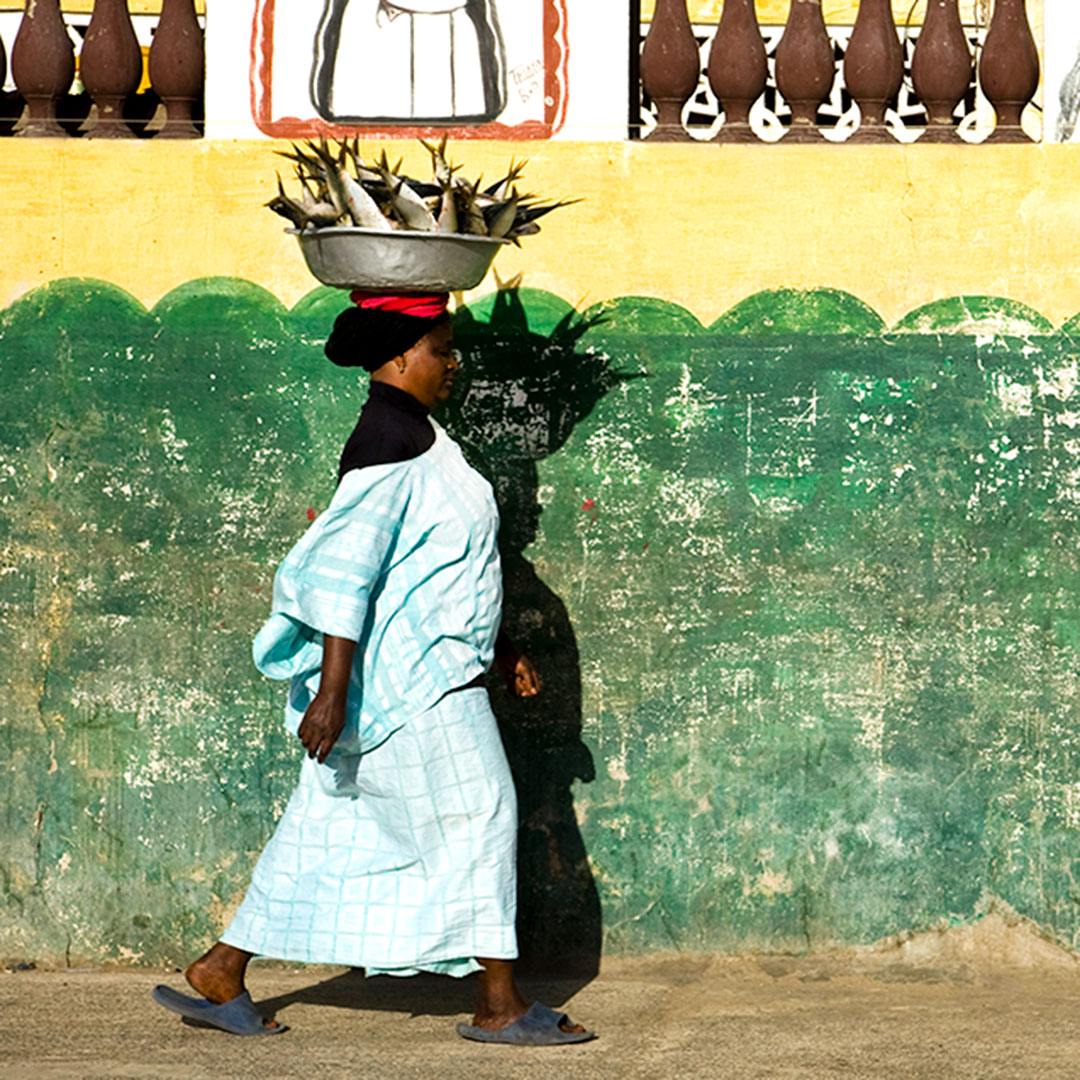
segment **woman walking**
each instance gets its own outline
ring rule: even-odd
[[[545,1044],[585,1041],[593,1036],[558,1012],[523,1000],[514,982],[516,805],[513,784],[481,677],[494,659],[513,693],[529,697],[539,692],[538,674],[499,631],[502,599],[495,501],[489,484],[468,466],[459,448],[427,414],[448,398],[458,366],[445,297],[382,297],[354,294],[355,306],[339,316],[325,351],[341,367],[361,366],[372,373],[370,397],[342,454],[338,487],[330,505],[283,561],[275,578],[272,614],[254,642],[255,663],[266,676],[291,680],[285,721],[307,750],[296,791],[254,871],[250,889],[222,939],[186,970],[201,999],[158,986],[154,1000],[184,1016],[245,1035],[276,1034],[286,1029],[259,1016],[243,982],[252,955],[362,967],[368,974],[479,973],[476,1015],[458,1033],[480,1041]]]

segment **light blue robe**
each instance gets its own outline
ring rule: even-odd
[[[458,447],[437,424],[435,442],[427,452],[407,461],[352,470],[343,477],[333,500],[284,560],[275,578],[272,614],[254,641],[255,663],[269,677],[291,679],[285,723],[294,734],[319,686],[323,634],[358,641],[348,695],[346,728],[324,764],[305,759],[297,789],[253,873],[252,885],[222,940],[246,951],[296,961],[336,963],[400,975],[422,970],[462,975],[477,969],[475,957],[514,959],[516,803],[512,781],[485,689],[459,690],[488,668],[493,658],[502,602],[495,501],[489,484],[467,465]]]
[[[347,725],[335,749],[347,753],[365,752],[380,744],[411,715],[421,712],[450,690],[468,683],[490,666],[501,615],[502,591],[497,541],[498,515],[490,485],[468,465],[456,443],[433,421],[437,438],[427,452],[407,461],[352,470],[344,475],[329,506],[282,562],[275,578],[272,615],[254,640],[254,661],[259,670],[274,679],[291,678],[287,724],[294,734],[318,688],[324,633],[360,642],[348,694]]]

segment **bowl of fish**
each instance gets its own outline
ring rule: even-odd
[[[478,286],[485,276],[498,250],[511,241],[500,238],[412,231],[386,231],[355,227],[328,227],[307,231],[291,228],[286,231],[298,236],[302,253],[311,272],[323,284],[346,289],[370,289],[391,288],[404,291],[431,292],[463,291]]]
[[[400,162],[392,168],[384,150],[379,159],[366,164],[360,157],[359,140],[306,142],[280,154],[292,161],[300,195],[288,195],[278,174],[278,194],[265,205],[292,222],[287,232],[296,236],[310,271],[321,283],[345,289],[394,289],[419,292],[467,290],[481,283],[499,249],[540,231],[538,219],[573,200],[545,203],[518,190],[524,164],[512,161],[505,176],[487,186],[458,176],[458,167],[448,164],[445,138],[437,145],[423,142],[432,159],[432,177],[423,181],[403,174]]]

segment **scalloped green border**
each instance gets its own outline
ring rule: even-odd
[[[583,314],[598,321],[606,335],[672,334],[681,336],[714,335],[749,337],[771,337],[812,334],[874,336],[886,333],[1039,336],[1058,334],[1080,338],[1080,312],[1057,327],[1029,305],[1005,298],[989,296],[957,296],[920,305],[890,327],[875,310],[850,292],[829,288],[799,289],[766,289],[746,297],[706,327],[684,305],[651,296],[623,296],[593,304]],[[323,334],[328,320],[349,305],[344,291],[318,286],[289,308],[265,287],[238,277],[209,277],[192,280],[170,291],[149,309],[128,291],[101,279],[72,277],[53,280],[23,295],[0,312],[0,334],[25,318],[40,320],[73,305],[85,305],[88,317],[107,318],[106,312],[92,310],[91,299],[104,300],[117,314],[161,320],[179,318],[189,304],[211,305],[218,316],[228,318],[230,312],[258,308],[266,315],[287,319],[302,330]],[[532,332],[542,334],[551,331],[575,306],[557,294],[524,286],[516,291]],[[469,312],[478,320],[488,321],[495,308],[496,291],[468,303]]]

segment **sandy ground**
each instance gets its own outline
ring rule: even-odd
[[[188,1027],[149,1000],[154,983],[184,984],[175,971],[14,972],[0,975],[0,1076],[8,1080],[68,1078],[307,1078],[346,1075],[386,1078],[642,1077],[821,1078],[948,1078],[1074,1080],[1080,1075],[1080,963],[1026,930],[993,917],[974,927],[885,943],[872,949],[806,957],[664,957],[608,961],[591,981],[527,981],[529,995],[563,1007],[601,1036],[587,1045],[552,1048],[486,1046],[466,1042],[454,1034],[454,1023],[469,1014],[470,984],[435,978],[365,980],[359,973],[341,969],[253,966],[249,982],[257,1003],[291,1028],[279,1037],[245,1039]]]

